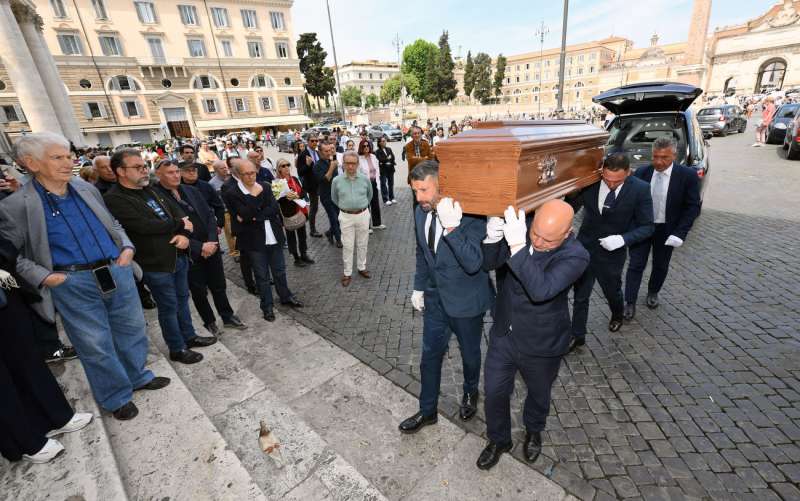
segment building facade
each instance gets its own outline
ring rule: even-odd
[[[622,46],[618,52],[604,62],[601,67],[599,79],[599,88],[600,92],[619,86],[641,82],[674,81],[683,81],[678,73],[684,66],[687,43],[680,43],[659,45],[659,36],[655,33],[651,38],[649,48],[634,49],[630,44]]]
[[[201,136],[231,130],[289,127],[310,122],[303,109],[304,92],[291,21],[292,0],[217,0],[208,2],[193,0],[49,0],[38,5],[43,40],[51,53],[61,81],[62,90],[78,122],[85,144],[116,145],[134,142],[146,143],[169,136]],[[0,107],[4,112],[0,119],[11,136],[31,129],[38,130],[22,97],[8,60],[7,49],[0,49]],[[22,0],[10,0],[11,4],[20,4]]]
[[[338,71],[338,76],[340,83],[342,89],[351,86],[361,89],[363,95],[373,94],[379,96],[384,83],[386,81],[399,72],[399,67],[397,63],[391,62],[383,62],[376,60],[367,60],[363,61],[353,61],[341,66]],[[336,78],[336,67],[334,66],[334,75]]]

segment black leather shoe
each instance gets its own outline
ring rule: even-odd
[[[319,238],[323,236],[323,235],[315,230],[313,230],[310,232],[310,236],[312,237]]]
[[[220,334],[220,330],[215,321],[204,325],[205,329],[213,336],[217,336]]]
[[[214,344],[218,341],[217,337],[213,336],[196,336],[186,342],[187,347],[190,348],[206,347]]]
[[[624,309],[623,318],[624,322],[628,322],[632,321],[635,316],[636,312],[636,308],[635,304],[626,304]]]
[[[477,411],[477,404],[479,397],[478,391],[473,393],[468,393],[463,395],[461,404],[459,412],[460,419],[463,421],[467,421],[475,415]]]
[[[144,385],[134,389],[134,391],[147,390],[156,390],[161,389],[169,385],[171,381],[170,378],[156,376],[150,381]]]
[[[314,260],[307,255],[304,254],[303,256],[302,254],[300,259],[305,263],[310,264],[315,264],[315,260]]]
[[[299,258],[295,258],[294,261],[294,265],[297,267],[306,267],[307,265],[306,263]]]
[[[526,432],[523,448],[523,455],[528,462],[535,462],[541,452],[542,443],[541,432],[536,432],[530,433]]]
[[[585,338],[577,338],[573,337],[572,341],[568,350],[568,353],[570,353],[581,347],[585,345]]]
[[[125,404],[119,408],[113,411],[113,415],[115,419],[120,420],[129,420],[135,418],[138,414],[138,409],[132,401],[130,401]]]
[[[142,307],[144,309],[152,310],[157,308],[157,306],[152,297],[149,293],[140,298]]]
[[[502,454],[511,450],[514,443],[510,443],[505,445],[499,445],[492,442],[489,442],[479,456],[476,465],[479,469],[488,470],[497,464]]]
[[[203,360],[203,355],[197,352],[187,349],[177,352],[170,352],[170,360],[178,362],[185,364],[192,364],[197,363]]]
[[[422,428],[429,425],[436,424],[438,420],[438,414],[436,413],[429,416],[424,416],[421,411],[406,419],[399,424],[399,429],[402,433],[411,434],[418,432]]]
[[[241,319],[237,315],[232,315],[228,320],[224,321],[224,326],[228,328],[234,328],[232,329],[242,330],[247,329],[247,325],[243,323]]]
[[[334,245],[334,237],[332,233],[333,232],[327,231],[325,233],[325,237],[326,237],[330,245]]]
[[[336,243],[336,247],[341,249],[342,247],[343,249],[343,243],[341,241],[337,241]]]
[[[270,308],[263,312],[263,319],[269,322],[274,322],[276,318],[274,312],[272,308]]]
[[[619,331],[622,325],[622,320],[620,319],[612,319],[609,323],[609,324],[608,328],[610,332],[615,332]]]
[[[646,300],[646,304],[648,308],[653,309],[657,308],[659,306],[659,302],[658,293],[648,293],[647,296]]]
[[[304,306],[303,303],[298,300],[294,297],[292,297],[287,301],[280,303],[283,305],[289,306],[293,308],[301,308]]]
[[[260,294],[257,288],[253,285],[252,286],[248,285],[247,287],[247,291],[251,294],[256,296],[260,296]]]

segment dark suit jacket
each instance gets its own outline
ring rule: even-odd
[[[609,253],[599,245],[599,239],[612,235],[622,235],[627,247],[633,245],[651,236],[654,231],[652,198],[648,184],[633,176],[629,176],[622,185],[614,206],[606,210],[601,214],[598,207],[599,188],[602,180],[588,187],[567,199],[576,212],[583,206],[583,220],[577,238],[589,252],[593,259],[612,261],[622,266],[626,256],[625,246]]]
[[[203,224],[203,228],[195,227],[193,232],[189,235],[190,244],[189,248],[192,259],[195,262],[202,259],[202,244],[208,242],[218,242],[217,223],[215,216],[205,199],[198,189],[191,185],[181,184],[179,188],[181,199],[194,209],[196,217],[201,220]],[[156,188],[166,197],[172,198],[172,193],[158,184]]]
[[[264,222],[269,221],[274,235],[279,245],[283,244],[285,238],[278,204],[272,193],[270,185],[262,184],[263,191],[256,197],[244,194],[235,184],[223,193],[226,205],[230,211],[232,230],[237,237],[237,248],[241,251],[256,251],[264,248],[266,236]],[[239,222],[237,215],[244,221]]]
[[[416,258],[416,271],[414,279],[414,289],[430,294],[438,292],[448,316],[456,318],[466,318],[481,315],[491,307],[494,296],[487,271],[483,267],[483,255],[481,243],[486,233],[486,218],[464,215],[458,228],[446,236],[442,234],[435,256],[429,250],[425,233],[425,222],[427,215],[419,206],[415,210],[415,231],[417,239]]]
[[[392,175],[395,171],[396,162],[394,154],[391,148],[390,149],[387,145],[386,152],[380,149],[375,150],[375,155],[379,163],[379,168],[381,176],[388,176]]]
[[[313,156],[311,165],[306,165],[306,157],[311,155],[308,148],[306,148],[299,153],[296,162],[296,167],[298,174],[298,176],[302,181],[305,190],[314,193],[317,191],[317,181],[313,174],[313,166],[314,168]],[[317,154],[317,159],[321,158],[319,151]]]
[[[218,193],[208,182],[198,179],[194,184],[188,185],[182,182],[182,186],[190,186],[195,188],[212,211],[215,218],[215,226],[222,228],[224,225],[225,207]]]
[[[529,252],[529,245],[512,256],[505,240],[491,244],[483,244],[485,269],[505,268],[506,273],[497,275],[498,295],[493,314],[494,322],[491,332],[491,337],[507,335],[511,331],[517,348],[523,354],[542,357],[560,356],[568,351],[571,335],[571,322],[568,303],[568,293],[573,283],[582,275],[589,263],[589,253],[574,236],[570,236],[558,248],[548,252]]]
[[[696,171],[692,168],[674,163],[670,179],[667,194],[665,213],[665,233],[685,240],[687,235],[700,211],[700,186]],[[633,175],[649,184],[652,179],[654,168],[652,164],[638,169]]]

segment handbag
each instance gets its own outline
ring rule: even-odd
[[[291,216],[287,217],[284,216],[284,226],[285,230],[289,231],[293,231],[298,229],[302,227],[306,224],[307,219],[305,215],[301,210],[297,210],[295,214]]]

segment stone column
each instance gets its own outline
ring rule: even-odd
[[[9,0],[0,0],[0,57],[14,87],[15,92],[25,114],[27,122],[34,132],[46,131],[63,134],[59,121],[44,86],[14,15]]]
[[[23,36],[27,45],[51,103],[55,111],[64,136],[71,141],[78,147],[85,146],[85,142],[64,85],[59,74],[55,61],[49,49],[39,28],[39,20],[35,13],[29,10],[21,11],[17,8],[17,19]]]

